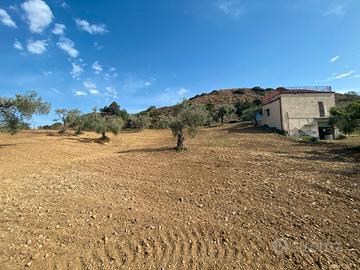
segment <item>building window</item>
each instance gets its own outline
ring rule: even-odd
[[[320,102],[318,102],[319,111],[320,117],[325,117],[325,109],[324,104],[321,100]]]
[[[270,109],[266,109],[265,112],[266,112],[266,116],[268,116],[269,118],[270,114]]]

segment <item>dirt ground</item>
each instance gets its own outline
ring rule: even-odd
[[[0,269],[360,269],[360,167],[359,148],[345,149],[351,146],[343,143],[309,144],[262,132],[252,128],[226,125],[220,127],[203,129],[195,139],[187,140],[188,151],[178,153],[170,149],[176,143],[169,130],[148,130],[111,136],[111,142],[104,145],[93,142],[97,135],[90,133],[80,136],[59,136],[44,132],[24,132],[13,136],[0,134]]]

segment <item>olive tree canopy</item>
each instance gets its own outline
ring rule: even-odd
[[[48,114],[50,111],[50,104],[43,101],[41,97],[39,97],[35,91],[30,91],[23,95],[17,94],[14,98],[10,98],[0,97],[0,124],[2,128],[3,128],[12,134],[14,134],[19,131],[20,127],[23,126],[26,120],[30,120],[33,115],[37,115]]]
[[[170,127],[174,136],[177,137],[177,145],[176,150],[179,151],[183,150],[185,147],[184,140],[185,142],[184,132],[184,128],[188,128],[190,136],[193,137],[197,135],[198,127],[203,125],[207,123],[208,117],[208,111],[204,107],[190,104],[185,101],[177,105],[175,117],[171,120]]]

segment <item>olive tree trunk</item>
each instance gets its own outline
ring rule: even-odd
[[[102,137],[101,138],[102,140],[106,140],[107,138],[106,133],[104,130],[102,133]]]
[[[177,151],[181,151],[184,150],[185,144],[184,146],[184,142],[185,138],[182,130],[178,133],[177,138],[177,145],[176,149]]]

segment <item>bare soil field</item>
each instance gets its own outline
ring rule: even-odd
[[[59,136],[54,133],[38,132],[23,132],[15,136],[0,134],[0,269],[360,269],[360,165],[359,148],[345,149],[355,145],[360,145],[359,141],[312,144],[299,142],[251,128],[232,125],[202,129],[196,139],[186,140],[189,151],[178,153],[170,149],[176,143],[169,130],[148,130],[111,136],[111,143],[101,145],[95,142],[96,134],[90,133],[80,136]]]

